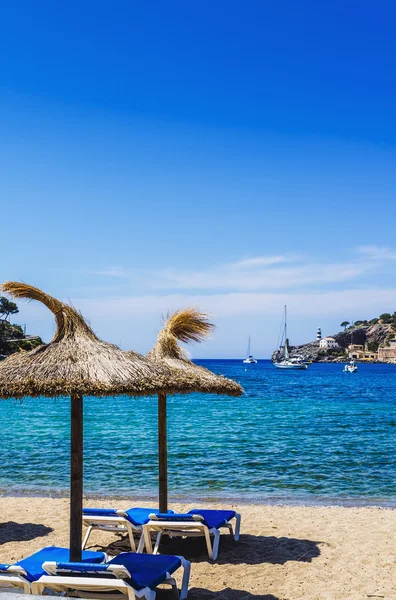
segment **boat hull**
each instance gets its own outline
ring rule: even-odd
[[[287,370],[305,370],[309,367],[308,366],[307,364],[291,364],[277,363],[273,363],[276,368]]]

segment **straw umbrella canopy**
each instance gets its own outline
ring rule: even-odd
[[[163,390],[178,390],[177,377],[170,381],[168,369],[136,353],[132,352],[127,355],[116,346],[98,339],[81,315],[72,307],[61,302],[38,289],[22,283],[8,282],[1,286],[2,291],[16,298],[25,298],[40,301],[56,316],[56,332],[53,340],[30,351],[13,354],[0,364],[0,399],[44,396],[48,397],[71,396],[71,466],[70,489],[70,561],[81,561],[82,525],[83,469],[83,396],[106,396],[119,395],[138,396],[155,394]]]
[[[222,376],[217,375],[205,368],[199,366],[190,361],[186,352],[180,347],[179,342],[201,342],[213,331],[214,326],[209,320],[207,315],[193,308],[188,308],[184,310],[179,310],[167,318],[158,336],[157,343],[147,356],[155,365],[164,365],[169,368],[176,379],[184,378],[188,392],[196,392],[218,394],[230,396],[239,396],[243,393],[243,389],[238,383]],[[166,391],[161,390],[158,394],[158,432],[159,454],[159,507],[161,512],[167,512],[168,504],[167,447],[167,434],[166,430],[167,412],[166,406],[167,400]]]

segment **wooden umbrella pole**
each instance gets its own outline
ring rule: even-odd
[[[158,393],[158,436],[159,458],[159,508],[160,512],[167,512],[168,508],[168,492],[167,469],[167,395],[163,392]]]
[[[83,397],[79,394],[71,394],[71,462],[70,485],[70,561],[75,562],[80,562],[82,555],[82,514],[83,492]]]

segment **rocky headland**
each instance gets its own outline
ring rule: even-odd
[[[335,339],[338,345],[338,349],[325,350],[320,348],[319,341],[315,340],[298,346],[289,346],[289,353],[291,357],[296,356],[302,356],[315,362],[344,362],[348,357],[347,348],[351,343],[362,346],[375,353],[380,346],[385,346],[389,345],[389,340],[395,337],[396,333],[393,323],[376,323],[374,324],[361,325],[349,327],[345,330],[329,336]],[[273,353],[272,360],[280,360],[283,356],[283,347]]]

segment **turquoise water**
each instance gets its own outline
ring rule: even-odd
[[[238,380],[247,392],[241,399],[196,394],[170,397],[168,401],[169,484],[170,498],[229,498],[265,502],[339,503],[396,505],[396,365],[359,365],[359,374],[343,374],[341,365],[314,364],[306,371],[286,372],[275,369],[268,360],[246,366],[240,361],[199,361],[214,371]],[[86,398],[84,402],[85,420],[85,492],[94,495],[155,497],[157,486],[157,398],[127,399],[122,397],[105,399]],[[0,445],[2,450],[0,489],[3,493],[67,493],[69,473],[69,399],[27,399],[23,402],[0,401]]]

